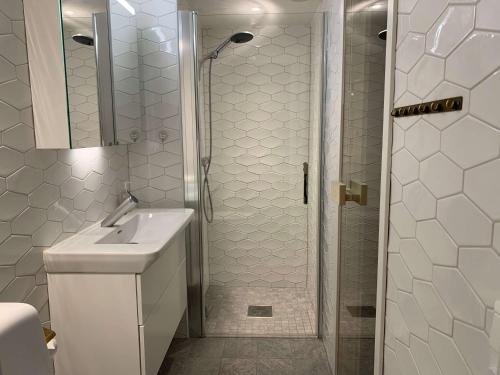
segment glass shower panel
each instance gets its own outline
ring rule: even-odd
[[[342,161],[342,180],[351,191],[367,189],[367,205],[348,201],[342,208],[340,233],[340,256],[338,350],[338,375],[360,375],[373,373],[376,301],[379,212],[383,111],[385,55],[385,41],[378,37],[379,32],[386,29],[387,16],[386,3],[380,2],[367,6],[359,1],[354,1],[346,8],[344,71],[344,93]]]
[[[211,24],[201,27],[203,55],[207,55],[231,35],[244,30],[253,33],[255,38],[244,44],[230,44],[212,63],[211,87],[212,113],[209,104],[209,78],[210,60],[203,65],[204,126],[204,157],[209,155],[210,133],[210,115],[212,119],[213,158],[208,176],[214,209],[213,222],[208,224],[209,281],[206,328],[207,335],[296,336],[314,336],[316,332],[316,291],[308,290],[308,280],[317,277],[316,268],[307,266],[315,262],[308,251],[308,207],[304,181],[310,160],[311,103],[311,26],[309,22],[289,24],[284,23],[255,26],[234,23],[227,27]],[[253,320],[248,307],[255,306],[272,306],[272,318]]]

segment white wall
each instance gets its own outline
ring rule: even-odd
[[[499,363],[493,356],[500,350],[498,341],[493,340],[494,348],[490,349],[489,339],[493,337],[492,325],[494,303],[500,299],[500,159],[500,108],[498,101],[500,94],[500,5],[499,1],[459,2],[469,4],[450,4],[446,1],[400,1],[399,3],[395,106],[454,96],[464,96],[464,109],[460,112],[395,120],[392,164],[391,225],[389,247],[385,361],[385,374],[488,374],[489,363]]]
[[[40,312],[41,321],[49,321],[46,274],[43,268],[42,253],[43,249],[52,245],[101,218],[116,207],[119,193],[128,177],[128,162],[126,146],[106,148],[91,148],[79,150],[35,150],[25,37],[22,0],[0,1],[0,223],[0,302],[26,302],[35,306]]]

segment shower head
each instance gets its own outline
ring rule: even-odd
[[[83,45],[90,46],[94,46],[94,39],[91,37],[80,34],[77,34],[72,36],[72,39],[76,42]]]
[[[250,42],[254,37],[254,35],[252,33],[245,31],[241,32],[240,32],[233,34],[230,38],[231,42],[238,44]]]
[[[385,41],[387,37],[387,29],[383,30],[378,33],[378,36],[380,39]]]
[[[203,62],[208,59],[216,59],[221,51],[225,49],[231,42],[237,44],[246,43],[250,41],[255,37],[252,33],[247,31],[242,32],[238,32],[234,34],[230,37],[225,40],[215,49],[206,56],[202,61]]]

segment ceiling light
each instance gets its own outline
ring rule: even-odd
[[[135,15],[136,13],[134,8],[125,0],[117,0],[119,4],[123,6],[131,15]]]
[[[66,15],[70,16],[74,14],[74,11],[68,10],[64,12]]]
[[[257,7],[253,7],[252,10],[252,11],[256,12],[261,11],[261,8]]]
[[[372,5],[372,7],[370,8],[375,9],[379,9],[383,8],[383,4],[380,3],[376,4]]]

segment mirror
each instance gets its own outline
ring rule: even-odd
[[[138,77],[139,63],[137,52],[137,34],[135,12],[127,11],[114,0],[25,0],[24,5],[33,107],[36,148],[54,148],[58,149],[92,147],[135,142],[141,135],[141,123],[140,90]]]
[[[91,1],[77,0],[61,0],[62,29],[68,106],[68,116],[72,148],[91,147],[114,144],[114,123],[110,48],[109,47],[109,31],[106,4],[106,0],[95,0]]]
[[[68,106],[68,114],[72,148],[93,147],[114,144],[114,123],[112,87],[111,62],[109,43],[109,34],[106,0],[94,0],[90,1],[78,0],[61,0],[62,29]]]

